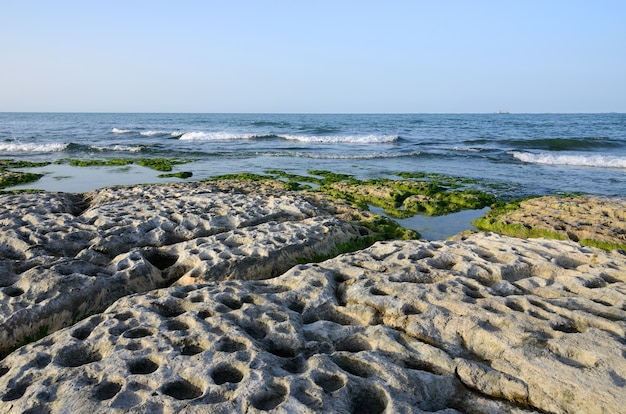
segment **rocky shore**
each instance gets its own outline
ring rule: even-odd
[[[377,237],[366,212],[304,192],[289,192],[276,182],[213,182],[107,188],[84,194],[54,193],[22,193],[0,195],[0,326],[0,412],[58,413],[132,413],[329,412],[608,413],[619,412],[626,404],[626,255],[619,250],[602,250],[570,240],[524,239],[484,232],[462,234],[449,241],[391,240],[325,260],[343,250],[338,247]],[[605,201],[614,208],[596,227],[615,229],[611,243],[618,243],[624,221],[621,201]],[[581,212],[560,220],[563,234],[574,234],[575,223],[590,223],[589,210],[576,200]]]

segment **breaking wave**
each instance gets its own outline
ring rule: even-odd
[[[258,137],[253,134],[240,134],[228,132],[188,132],[183,134],[179,138],[180,140],[189,141],[228,141],[237,140],[252,139]]]
[[[563,165],[607,168],[626,168],[626,157],[621,157],[605,155],[570,155],[538,154],[514,151],[510,153],[514,157],[519,160],[525,162],[530,163],[552,165]]]
[[[275,135],[277,134],[262,135],[245,133],[223,132],[188,132],[181,135],[179,139],[187,141],[221,141],[244,140],[257,140],[278,139],[301,142],[311,144],[315,143],[340,144],[375,144],[395,142],[400,138],[396,135],[320,135],[295,135],[285,134]]]
[[[117,134],[125,134],[133,132],[131,131],[133,130],[123,129],[113,128],[111,131],[112,133]]]
[[[142,151],[142,149],[145,147],[140,145],[136,146],[119,145],[115,145],[111,146],[94,146],[88,147],[94,150],[101,151],[110,151],[129,152],[134,153]]]
[[[68,147],[69,143],[48,143],[44,144],[34,143],[18,143],[13,142],[9,143],[0,143],[0,151],[4,152],[15,153],[39,153],[60,152],[65,151]]]
[[[288,140],[309,143],[329,143],[352,144],[371,144],[390,143],[398,140],[400,138],[396,135],[337,135],[321,136],[299,135],[280,135],[281,138]]]
[[[167,136],[176,137],[183,135],[183,133],[181,132],[173,132],[154,130],[151,130],[147,131],[143,131],[138,133],[142,136],[147,136],[147,137],[163,135]]]
[[[385,153],[347,154],[332,154],[310,153],[294,152],[296,153],[263,153],[267,156],[286,157],[294,157],[316,159],[326,159],[349,160],[362,160],[385,159],[415,157],[423,154],[419,151],[415,151],[408,153],[397,153],[393,154]]]

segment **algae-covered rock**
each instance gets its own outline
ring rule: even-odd
[[[32,182],[39,180],[44,175],[42,174],[23,172],[19,172],[0,169],[0,188],[4,188]]]
[[[408,179],[402,180],[381,179],[359,180],[350,175],[335,173],[323,170],[310,170],[308,175],[297,175],[278,170],[267,170],[267,176],[255,174],[237,174],[233,176],[218,176],[217,179],[234,178],[257,180],[270,179],[288,179],[285,185],[292,190],[313,190],[327,195],[335,199],[344,201],[366,211],[370,205],[382,208],[390,217],[405,218],[420,214],[435,216],[448,214],[469,209],[480,209],[492,204],[497,200],[494,195],[472,187],[478,184],[473,180],[434,174],[408,173],[397,174]],[[310,183],[318,187],[314,188],[302,183]]]
[[[516,237],[542,237],[565,240],[569,239],[587,245],[601,248],[606,250],[619,249],[626,250],[626,200],[614,198],[601,198],[586,196],[565,197],[549,196],[544,196],[515,201],[488,212],[485,217],[478,219],[472,223],[479,229],[486,231],[492,231]]]
[[[41,178],[43,174],[24,172],[20,172],[8,170],[10,168],[40,167],[50,164],[47,162],[35,162],[6,159],[0,159],[0,189],[36,181]]]
[[[124,166],[134,164],[150,168],[159,171],[167,172],[171,171],[173,166],[176,165],[188,163],[193,161],[189,159],[171,158],[123,158],[101,159],[75,159],[64,158],[55,162],[58,164],[66,164],[79,167],[108,166]]]
[[[384,180],[365,180],[357,184],[341,182],[331,184],[325,192],[337,198],[345,200],[359,206],[372,205],[383,208],[386,213],[393,217],[403,218],[412,216],[416,214],[424,214],[433,216],[448,214],[469,209],[479,209],[488,206],[496,201],[494,196],[478,190],[466,189],[462,190],[446,188],[432,182],[424,182]]]

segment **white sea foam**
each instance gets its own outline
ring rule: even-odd
[[[256,136],[253,134],[240,134],[228,132],[188,132],[181,135],[179,139],[187,141],[228,141],[242,139],[251,139]]]
[[[239,133],[222,131],[218,132],[205,132],[195,131],[182,134],[179,139],[189,141],[222,141],[243,140],[258,139],[272,137],[292,141],[307,143],[330,143],[353,144],[368,144],[389,143],[397,140],[399,136],[391,135],[356,135],[320,136],[283,134],[279,135],[261,135],[245,133]]]
[[[461,152],[480,152],[483,150],[479,148],[467,147],[454,147],[453,146],[452,151]]]
[[[68,147],[68,143],[48,143],[44,144],[30,143],[23,143],[12,142],[8,143],[0,143],[0,152],[20,153],[29,152],[38,152],[42,153],[53,152],[59,152],[63,151]]]
[[[557,165],[585,166],[590,167],[617,168],[626,168],[626,157],[621,157],[605,155],[575,155],[553,154],[542,153],[538,154],[514,151],[509,154],[524,162],[539,164]]]
[[[130,152],[137,152],[141,151],[142,147],[140,146],[134,146],[118,145],[115,145],[111,146],[93,146],[90,148],[100,151],[109,151]]]
[[[421,154],[418,150],[410,153],[394,153],[396,154],[382,153],[350,154],[330,154],[308,153],[303,153],[299,152],[286,154],[287,153],[269,153],[264,155],[284,157],[285,156],[293,156],[302,158],[321,159],[353,160],[389,159],[417,156]]]
[[[168,134],[168,133],[164,131],[155,131],[149,130],[151,131],[144,131],[140,132],[140,135],[145,136],[165,135]]]
[[[111,131],[112,133],[117,134],[126,134],[132,132],[132,130],[123,129],[113,128]]]
[[[281,138],[294,141],[310,143],[331,143],[354,144],[375,144],[395,142],[399,136],[393,135],[351,135],[321,136],[299,135],[280,135]]]
[[[179,136],[183,134],[182,132],[176,131],[175,132],[158,130],[150,130],[148,131],[144,131],[140,132],[140,135],[149,137],[154,136],[160,135]]]

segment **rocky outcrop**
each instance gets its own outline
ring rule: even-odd
[[[407,241],[380,242],[367,249],[322,262],[295,266],[280,276],[265,280],[238,280],[247,274],[233,274],[234,280],[175,286],[119,299],[104,312],[24,346],[0,361],[0,412],[189,412],[398,412],[483,413],[487,412],[614,413],[626,407],[626,271],[626,256],[586,247],[567,241],[516,239],[482,232],[447,242]],[[219,263],[209,234],[204,242],[190,240],[167,246],[167,254],[192,265],[184,275],[192,283]],[[247,235],[230,233],[221,245],[251,255],[244,247]],[[104,236],[96,251],[104,255],[108,252]]]
[[[557,237],[607,249],[619,248],[626,251],[626,200],[619,198],[602,198],[586,196],[568,197],[542,196],[521,201],[516,208],[506,209],[501,213],[497,211],[485,218],[477,221],[477,226],[486,230],[495,230],[511,235],[521,230],[530,234],[534,233],[551,237]]]
[[[192,183],[188,184],[107,188],[82,195],[58,193],[28,193],[3,195],[0,209],[0,355],[16,346],[71,324],[91,314],[98,313],[123,296],[167,286],[175,282],[185,284],[210,280],[243,279],[265,279],[282,273],[304,258],[331,252],[337,243],[344,243],[361,236],[366,230],[340,218],[351,211],[309,195],[285,192],[277,182],[261,184],[226,181],[215,183]]]

